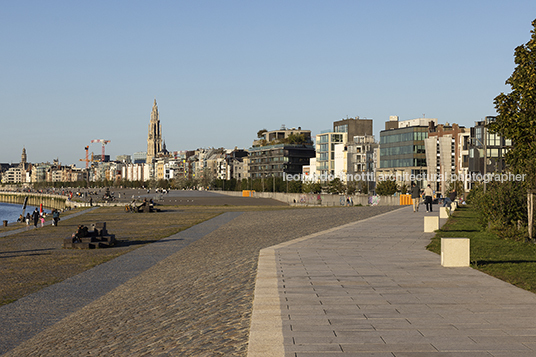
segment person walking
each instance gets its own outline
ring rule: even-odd
[[[418,212],[419,207],[420,195],[420,191],[419,187],[417,187],[415,183],[412,183],[411,194],[411,196],[413,204],[413,212]]]
[[[32,218],[34,223],[34,227],[37,228],[37,226],[40,216],[39,212],[37,208],[35,208],[34,212],[32,214]]]
[[[430,184],[428,184],[428,185],[424,191],[425,201],[426,207],[426,211],[428,212],[432,212],[433,191],[431,188]]]
[[[58,222],[60,219],[60,212],[56,209],[54,209],[53,212],[52,216],[53,218],[53,226],[58,226]]]

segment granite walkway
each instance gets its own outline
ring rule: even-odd
[[[521,357],[536,356],[536,295],[470,268],[441,268],[439,256],[424,249],[433,234],[423,232],[423,216],[432,214],[423,212],[413,213],[410,207],[401,209],[260,250],[248,351],[248,356],[284,356],[303,357],[340,356],[413,357],[434,356],[493,357],[512,356]]]

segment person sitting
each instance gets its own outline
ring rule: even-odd
[[[446,196],[444,200],[443,207],[450,207],[451,203],[455,201],[457,194],[455,189],[454,189],[450,192],[449,196]]]
[[[88,232],[88,228],[83,225],[79,225],[76,233],[73,233],[72,238],[73,243],[79,242],[81,241],[80,238],[83,238],[87,236]]]

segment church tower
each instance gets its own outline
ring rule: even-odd
[[[152,163],[153,160],[161,150],[162,146],[162,142],[161,125],[160,125],[158,109],[156,99],[155,99],[153,105],[149,127],[147,145],[147,163]]]
[[[25,165],[27,162],[27,156],[25,148],[23,147],[21,158],[21,165],[25,166]]]

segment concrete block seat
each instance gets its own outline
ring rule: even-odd
[[[431,233],[440,228],[439,221],[439,217],[437,216],[425,216],[424,219],[424,232],[427,233]]]
[[[447,207],[439,207],[439,215],[440,219],[448,219],[450,214]]]
[[[470,242],[469,238],[447,238],[443,237],[445,238],[441,238],[441,265],[445,267],[470,267]]]
[[[64,238],[63,244],[63,248],[86,249],[105,248],[114,246],[116,242],[115,235],[109,234],[106,228],[106,222],[98,222],[90,225],[90,228],[82,226],[79,226],[78,231],[73,234],[72,237]]]

